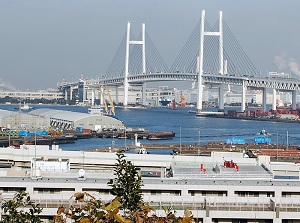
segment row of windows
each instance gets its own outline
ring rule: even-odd
[[[273,197],[275,196],[275,192],[263,191],[235,191],[235,195],[239,197]],[[220,191],[198,190],[189,190],[188,193],[192,196],[228,196],[228,192],[226,191]],[[54,194],[58,194],[64,192],[75,192],[75,188],[34,188],[34,192],[39,193]],[[141,191],[145,194],[158,195],[170,195],[181,196],[181,191],[179,190],[143,190]],[[103,194],[109,194],[110,189],[109,188],[105,189],[95,188],[83,188],[82,191],[85,192],[93,192]],[[23,190],[27,190],[26,189],[25,187],[0,187],[0,192],[15,192]],[[282,192],[282,197],[300,197],[300,192]]]
[[[58,194],[64,192],[75,192],[75,188],[34,188],[34,192],[37,193],[55,194]]]

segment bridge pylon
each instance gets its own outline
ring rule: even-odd
[[[205,31],[205,10],[202,10],[201,15],[200,39],[200,43],[199,56],[197,62],[198,83],[198,87],[197,108],[197,113],[199,113],[202,111],[203,91],[203,78],[202,80],[203,73],[203,69],[204,47],[204,40],[205,36],[219,36],[219,74],[223,75],[223,74],[227,73],[227,67],[225,66],[224,68],[224,60],[223,39],[223,18],[222,11],[220,11],[219,18],[219,31],[215,32],[209,31]],[[224,109],[224,101],[223,84],[220,85],[219,96],[219,109]],[[226,61],[225,60],[225,65],[226,65]]]
[[[125,66],[124,81],[124,100],[123,105],[126,106],[128,105],[128,91],[129,85],[128,81],[129,71],[130,47],[130,45],[142,45],[142,63],[143,74],[147,73],[146,72],[146,65],[145,46],[145,25],[143,22],[142,27],[142,40],[140,41],[134,40],[130,40],[130,23],[128,20],[127,27],[126,46]],[[146,101],[146,83],[143,84],[142,95],[143,105],[145,105]]]

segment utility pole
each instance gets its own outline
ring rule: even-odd
[[[180,127],[180,155],[181,153],[181,125]]]
[[[199,131],[198,134],[199,132],[198,145],[198,154],[199,156],[201,151],[200,140],[200,129]]]

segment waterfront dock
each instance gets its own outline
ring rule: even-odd
[[[211,156],[211,152],[245,152],[249,158],[255,158],[259,155],[265,155],[270,156],[272,161],[278,161],[296,162],[300,161],[300,150],[297,149],[297,146],[292,145],[288,147],[283,144],[278,145],[272,144],[271,145],[265,144],[253,144],[235,145],[223,143],[217,143],[213,142],[205,145],[199,145],[181,144],[183,145],[175,144],[143,144],[140,148],[145,148],[149,150],[154,149],[172,151],[171,153],[166,153],[166,155],[196,156]],[[88,151],[99,152],[116,152],[129,150],[133,150],[139,148],[133,145],[129,145],[125,147],[123,146],[116,146],[113,148],[101,148],[90,150]]]
[[[40,145],[49,145],[68,144],[75,143],[75,142],[77,139],[77,137],[75,136],[61,135],[63,136],[57,136],[37,137],[11,137],[13,138],[5,137],[0,137],[0,147],[6,147],[10,146],[21,147],[19,146],[23,144],[30,145],[35,145],[33,144]]]
[[[155,132],[149,131],[142,129],[137,129],[135,130],[118,131],[112,130],[106,130],[99,132],[95,133],[95,136],[99,138],[108,138],[131,139],[135,139],[136,136],[137,138],[138,139],[145,139],[154,140],[173,139],[171,138],[175,137],[175,132],[170,131],[164,132]]]

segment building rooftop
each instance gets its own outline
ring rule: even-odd
[[[11,111],[0,109],[0,119],[1,119],[8,116],[16,114],[18,112],[12,111]]]
[[[41,108],[43,109],[37,109],[29,112],[29,114],[32,114],[50,118],[58,119],[63,120],[74,121],[79,120],[83,118],[90,117],[91,115],[87,113],[76,112],[61,110],[50,109],[46,108]]]

